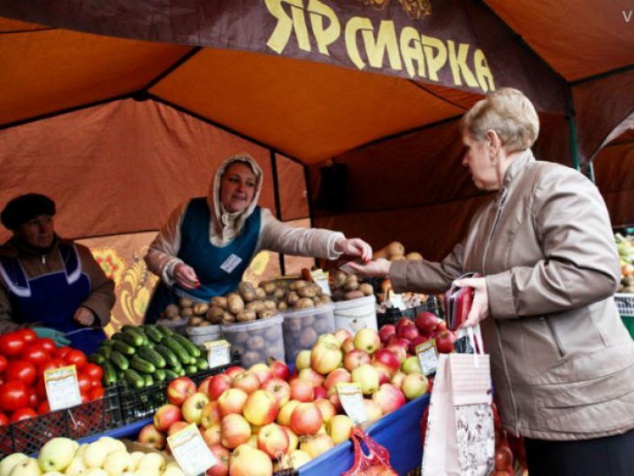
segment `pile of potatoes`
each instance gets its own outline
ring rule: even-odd
[[[347,274],[340,270],[334,270],[329,273],[329,284],[331,291],[331,299],[336,302],[361,298],[363,297],[372,295],[374,291],[372,285],[368,283],[360,283],[356,275],[351,274]]]
[[[410,252],[406,254],[404,245],[397,241],[395,241],[384,247],[378,250],[373,253],[373,259],[375,260],[380,258],[384,258],[390,261],[394,261],[406,259],[409,260],[423,260],[423,256],[417,252]]]

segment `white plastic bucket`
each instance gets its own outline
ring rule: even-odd
[[[334,309],[335,325],[336,329],[346,329],[354,335],[358,330],[365,328],[371,328],[377,330],[376,303],[375,295],[368,296],[351,300],[334,302]]]
[[[207,342],[214,341],[220,339],[222,335],[222,333],[220,325],[210,325],[206,326],[200,326],[194,327],[190,326],[186,328],[186,334],[189,340],[190,340],[197,345],[201,345]]]

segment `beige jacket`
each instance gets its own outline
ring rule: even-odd
[[[577,171],[557,164],[536,161],[529,150],[514,160],[506,172],[503,190],[473,218],[466,238],[440,263],[395,262],[392,266],[390,278],[396,291],[442,292],[463,272],[476,271],[486,276],[491,315],[481,323],[486,350],[490,355],[496,397],[504,426],[510,432],[534,438],[556,440],[577,440],[619,434],[634,427],[634,343],[623,325],[612,297],[620,279],[619,262],[606,207],[596,187]]]

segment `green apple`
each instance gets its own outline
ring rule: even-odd
[[[43,472],[54,471],[62,471],[68,467],[73,459],[79,446],[77,442],[71,439],[63,437],[57,437],[48,441],[41,449],[38,458],[38,463],[40,468]]]
[[[14,466],[16,466],[20,462],[28,458],[27,454],[21,453],[13,453],[0,461],[0,476],[9,476]]]

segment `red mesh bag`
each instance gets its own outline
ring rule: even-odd
[[[361,428],[354,428],[351,433],[351,437],[354,447],[354,453],[355,457],[352,467],[347,471],[341,473],[341,476],[398,476],[398,474],[391,466],[389,460],[389,451],[369,436]]]

